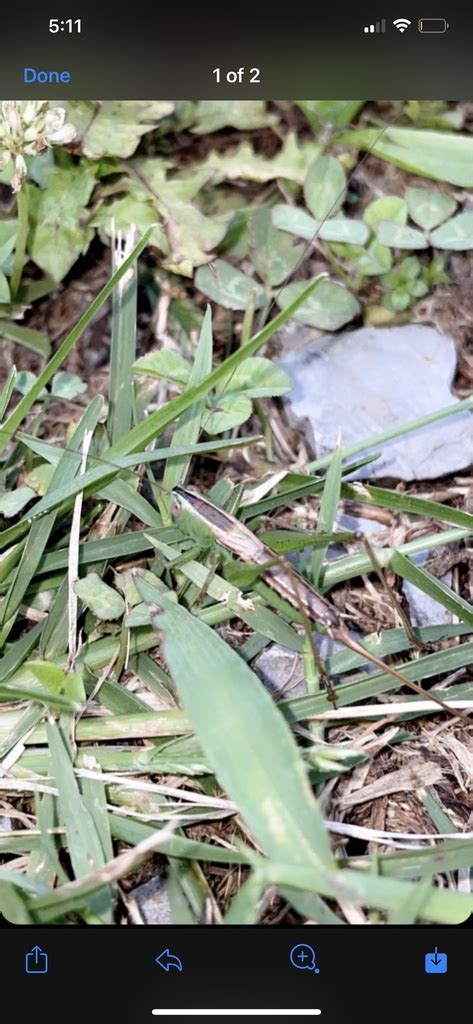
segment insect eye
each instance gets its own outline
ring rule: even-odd
[[[182,510],[180,504],[176,501],[172,501],[171,504],[171,512],[174,517],[175,517],[179,516]]]

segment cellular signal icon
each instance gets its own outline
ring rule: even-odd
[[[382,18],[382,20],[366,26],[364,26],[364,33],[386,33],[386,20]]]
[[[407,28],[411,25],[411,21],[404,18],[400,18],[393,21],[393,26],[397,28],[403,34]]]

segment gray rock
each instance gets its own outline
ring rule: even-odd
[[[305,327],[301,328],[304,347],[297,347],[298,328],[292,324],[280,337],[283,345],[281,364],[293,379],[293,390],[284,398],[289,417],[294,422],[307,421],[310,440],[318,457],[334,451],[339,434],[344,447],[452,404],[456,401],[450,389],[456,368],[456,354],[453,340],[428,326],[412,325],[383,328],[369,327],[333,336],[320,337]],[[381,457],[356,473],[358,479],[389,477],[405,480],[430,479],[461,470],[470,465],[473,457],[473,415],[465,411],[384,444]]]
[[[145,924],[153,924],[168,925],[172,923],[171,910],[168,897],[167,892],[162,880],[158,875],[150,880],[134,889],[130,895],[133,899],[136,905],[142,919]]]
[[[272,695],[283,696],[288,698],[304,695],[307,691],[301,655],[287,649],[276,643],[272,643],[257,656],[254,663],[254,669],[267,689]]]
[[[336,518],[336,523],[339,529],[345,531],[351,531],[355,532],[360,531],[365,535],[376,535],[381,533],[386,529],[384,525],[375,519],[366,518],[361,515],[357,516],[342,512],[339,512]],[[331,549],[335,545],[330,545],[327,551],[327,560],[331,560]],[[337,557],[340,557],[340,546],[336,545],[339,550]],[[346,550],[342,549],[341,554],[346,554]]]
[[[402,584],[402,590],[409,606],[410,619],[413,626],[422,627],[426,626],[450,624],[453,620],[453,614],[441,604],[409,582],[404,580]],[[421,566],[433,555],[433,551],[420,553],[412,559]],[[452,572],[450,571],[440,578],[447,586],[452,587]]]
[[[306,695],[307,689],[302,656],[275,643],[271,643],[255,659],[253,667],[260,679],[271,694],[277,698],[288,699]],[[344,649],[342,644],[326,636],[314,633],[314,638],[319,656],[324,661],[336,653]]]

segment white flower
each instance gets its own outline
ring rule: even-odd
[[[0,122],[0,170],[4,169],[11,158],[14,164],[14,172],[11,185],[14,192],[18,192],[26,178],[27,170],[25,156],[33,156],[42,152],[53,145],[66,145],[72,141],[76,134],[74,126],[65,122],[66,111],[60,107],[50,108],[47,101],[9,101],[2,102]]]
[[[48,133],[48,141],[53,144],[58,145],[67,145],[73,140],[76,134],[76,128],[71,124],[64,124],[59,130]]]

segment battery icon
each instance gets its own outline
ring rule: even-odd
[[[449,26],[444,18],[420,18],[418,24],[418,31],[424,34],[441,34],[446,32]]]

